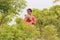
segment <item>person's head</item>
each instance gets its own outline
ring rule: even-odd
[[[32,13],[32,9],[28,8],[30,9],[27,9],[27,12],[30,16]]]

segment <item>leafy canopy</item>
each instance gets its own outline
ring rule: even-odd
[[[19,11],[20,13],[22,9],[25,8],[26,4],[25,0],[0,0],[0,24],[6,23],[10,21],[11,21],[12,17],[17,14],[19,14]]]

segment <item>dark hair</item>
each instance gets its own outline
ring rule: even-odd
[[[27,12],[29,9],[31,13],[32,11],[33,10],[29,8],[28,10],[27,8]]]

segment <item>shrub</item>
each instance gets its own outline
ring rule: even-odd
[[[10,26],[6,24],[2,24],[2,26],[0,26],[0,40],[33,40],[37,39],[40,35],[40,33],[34,25],[34,27],[30,27],[32,26],[26,24],[22,19],[19,24],[16,20],[16,24],[15,24],[11,26]]]
[[[45,26],[45,27],[43,31],[43,36],[45,40],[59,40],[57,36],[57,30],[55,26],[53,25],[49,25]]]

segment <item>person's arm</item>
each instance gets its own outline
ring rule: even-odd
[[[25,23],[27,19],[25,16],[24,19]]]
[[[36,18],[34,16],[32,24],[34,24],[35,26],[36,22]]]
[[[30,24],[31,24],[35,25],[36,23],[36,18],[34,17],[32,17]]]

